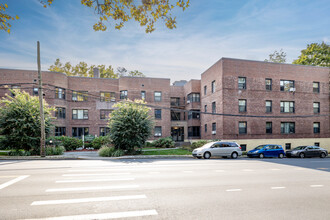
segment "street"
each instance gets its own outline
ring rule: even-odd
[[[0,160],[0,219],[112,219],[116,218],[145,219],[329,219],[330,213],[330,158],[296,159],[254,159],[240,158],[236,160],[226,159],[219,159],[201,160],[188,158],[186,159],[156,159],[93,160]]]

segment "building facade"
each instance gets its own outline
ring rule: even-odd
[[[264,62],[226,58],[222,58],[203,73],[200,80],[178,81],[170,85],[170,79],[156,78],[150,78],[122,77],[118,79],[110,79],[98,78],[99,74],[95,73],[94,78],[65,76],[65,74],[46,71],[42,72],[44,87],[44,96],[47,103],[57,109],[52,116],[56,117],[54,134],[78,137],[88,134],[100,136],[108,134],[107,121],[109,113],[114,109],[113,104],[119,101],[127,99],[144,99],[152,108],[151,114],[154,118],[155,124],[152,139],[170,136],[177,142],[200,139],[211,139],[234,140],[248,149],[271,138],[273,143],[280,143],[288,149],[301,143],[325,145],[330,144],[329,112],[329,68]],[[37,96],[37,72],[28,70],[0,69],[0,98],[11,92],[7,88],[19,88]]]

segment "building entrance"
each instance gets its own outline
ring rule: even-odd
[[[179,142],[184,141],[184,127],[172,127],[171,130],[171,134],[173,141]]]

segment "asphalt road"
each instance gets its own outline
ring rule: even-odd
[[[189,159],[180,159],[154,160],[150,159],[130,160],[68,160],[0,161],[0,219],[111,219],[115,218],[144,219],[318,219],[330,219],[330,158],[322,159],[239,159],[235,160],[227,159],[219,159],[201,160]]]

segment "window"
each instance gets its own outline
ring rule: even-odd
[[[102,109],[104,110],[100,110],[100,119],[105,119],[109,118],[109,114],[113,111],[109,109]]]
[[[105,102],[106,100],[106,102],[115,101],[115,92],[100,92],[100,100],[101,102]]]
[[[318,82],[313,82],[313,93],[320,93],[320,83]]]
[[[320,133],[320,122],[314,122],[313,125],[313,130],[315,134],[318,133]]]
[[[216,102],[212,102],[212,113],[216,113]]]
[[[239,134],[247,134],[247,122],[239,122]]]
[[[200,110],[190,110],[188,113],[188,120],[191,119],[199,119],[200,117]]]
[[[240,144],[241,149],[242,151],[246,151],[246,149],[247,145],[245,144]]]
[[[154,101],[157,102],[161,102],[162,100],[162,93],[160,92],[154,92]]]
[[[39,93],[39,89],[36,87],[34,87],[33,90],[33,95],[38,95]]]
[[[180,112],[171,111],[171,120],[174,121],[179,121],[180,120],[180,116],[181,116]]]
[[[110,132],[110,128],[108,127],[100,127],[100,136],[105,136],[109,134]]]
[[[188,94],[187,99],[188,100],[191,102],[200,102],[200,94],[198,93],[190,93],[192,94]]]
[[[12,88],[10,89],[15,90],[20,90],[21,86],[15,85],[14,85],[10,87]],[[14,97],[15,97],[15,94],[12,92],[11,91],[11,96]]]
[[[286,134],[295,133],[295,123],[293,122],[281,122],[281,132],[282,134]]]
[[[267,91],[271,91],[272,89],[272,79],[266,78],[265,81],[266,89]]]
[[[314,102],[313,105],[313,112],[316,114],[320,113],[320,103],[318,102]]]
[[[55,117],[58,119],[65,119],[66,117],[66,109],[61,107],[56,107],[55,112]]]
[[[171,98],[171,106],[180,106],[180,98],[172,97]]]
[[[207,105],[205,105],[204,108],[204,112],[207,112]]]
[[[290,101],[281,101],[280,104],[281,113],[294,113],[295,111],[294,102]]]
[[[72,94],[72,100],[75,101],[86,101],[88,100],[87,91],[73,91]]]
[[[314,146],[318,146],[319,148],[320,144],[319,142],[315,142],[314,145]]]
[[[88,110],[83,110],[73,109],[72,112],[72,119],[77,119],[81,120],[84,119],[88,119]]]
[[[55,127],[55,136],[65,136],[66,134],[66,127]]]
[[[212,123],[212,134],[216,134],[216,123]]]
[[[204,95],[208,94],[207,93],[207,86],[205,84],[204,89]]]
[[[65,99],[65,89],[56,87],[55,92],[55,98],[61,99]]]
[[[266,122],[266,134],[272,134],[272,122]]]
[[[141,99],[145,100],[146,98],[146,92],[145,91],[141,91]]]
[[[120,98],[121,100],[126,99],[128,98],[128,94],[127,90],[124,90],[120,91]]]
[[[84,136],[89,135],[89,128],[87,127],[73,127],[72,130],[72,137],[76,137],[81,138],[84,134]]]
[[[162,113],[161,109],[155,109],[155,119],[161,119],[162,117]]]
[[[247,111],[246,100],[239,100],[239,112],[246,112]]]
[[[215,91],[215,81],[212,81],[211,86],[211,92],[214,93]]]
[[[188,127],[188,137],[200,137],[200,127],[198,126],[191,126],[193,127]]]
[[[291,143],[285,143],[285,148],[286,150],[290,150],[291,148]]]
[[[294,81],[290,80],[280,80],[280,91],[294,91]]]
[[[154,131],[154,136],[159,137],[163,136],[162,135],[162,127],[160,126],[155,126]]]
[[[243,88],[245,91],[246,87],[246,77],[238,77],[238,89],[242,90]]]
[[[267,99],[265,103],[266,107],[266,113],[268,113],[272,112],[272,101],[268,100]]]
[[[205,133],[207,133],[207,123],[206,125],[205,123],[204,128]]]

